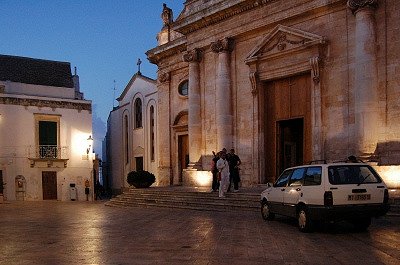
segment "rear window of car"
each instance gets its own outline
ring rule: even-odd
[[[328,168],[329,182],[334,185],[356,184],[369,183],[381,183],[382,181],[378,174],[373,170],[373,168],[367,165],[341,165],[339,166],[329,166]]]

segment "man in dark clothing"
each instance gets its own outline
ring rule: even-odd
[[[214,151],[211,153],[213,153],[212,166],[211,165],[212,177],[213,177],[212,182],[212,192],[217,191],[219,188],[219,180],[217,178],[218,170],[216,166],[218,159],[219,161],[219,156],[217,153],[216,155]]]
[[[234,187],[234,192],[238,192],[239,190],[239,184],[240,180],[239,171],[239,166],[241,163],[241,161],[238,155],[236,155],[234,149],[232,148],[227,156],[227,159],[229,164],[230,180],[230,184],[228,188],[228,191],[230,191],[230,188],[233,181]]]

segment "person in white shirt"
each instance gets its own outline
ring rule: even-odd
[[[227,190],[229,182],[229,165],[227,160],[226,159],[226,152],[221,151],[220,154],[220,158],[217,162],[217,168],[221,177],[220,182],[219,193],[219,197],[221,198],[226,196],[224,195]]]

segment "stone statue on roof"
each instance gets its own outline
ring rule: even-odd
[[[164,27],[169,26],[173,21],[173,13],[172,9],[168,8],[166,4],[164,2],[163,5],[163,10],[161,16],[162,19],[164,24]]]

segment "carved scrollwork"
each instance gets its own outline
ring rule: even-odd
[[[160,73],[158,78],[161,83],[169,82],[170,80],[170,73],[168,72],[163,72],[165,73]]]
[[[252,71],[252,72],[249,73],[249,77],[251,84],[251,92],[253,96],[256,96],[258,93],[257,82],[258,76],[257,72]]]
[[[265,50],[262,52],[266,53],[272,50],[276,47],[279,51],[282,51],[286,49],[287,48],[287,44],[297,45],[299,44],[303,44],[307,41],[305,39],[297,40],[293,40],[289,39],[287,34],[282,32],[281,32],[277,38],[277,40],[273,45],[269,47]]]
[[[356,12],[361,8],[368,7],[373,8],[377,8],[378,6],[378,0],[348,0],[347,3],[348,7],[352,10],[353,14]]]
[[[201,53],[199,49],[193,49],[193,50],[185,52],[183,55],[183,60],[186,62],[200,62],[201,60]]]
[[[211,50],[216,53],[225,52],[229,52],[233,50],[233,39],[229,38],[225,38],[223,39],[215,41],[217,42],[212,42],[211,45]]]
[[[319,64],[320,58],[318,57],[313,57],[315,58],[311,58],[310,61],[312,77],[315,84],[318,84],[320,81],[320,77]]]

